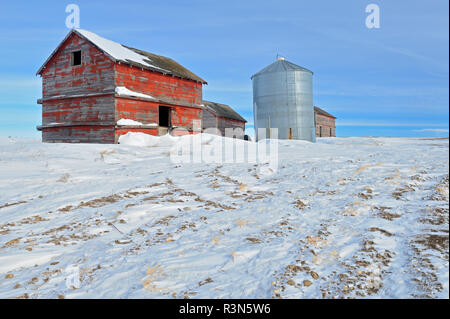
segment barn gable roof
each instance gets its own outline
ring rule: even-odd
[[[337,118],[324,110],[316,106],[314,106],[314,109],[315,113],[316,113],[329,117],[336,119]]]
[[[218,116],[232,119],[240,121],[247,122],[247,121],[229,106],[227,105],[203,100],[203,105],[209,110]]]
[[[56,53],[61,46],[71,34],[75,33],[87,40],[111,58],[114,62],[120,62],[144,68],[153,71],[171,75],[186,79],[192,80],[200,83],[207,84],[207,82],[184,67],[172,59],[147,52],[129,47],[101,37],[96,34],[86,30],[78,29],[72,29],[69,33],[53,52],[37,72],[37,74],[40,74],[50,60]]]

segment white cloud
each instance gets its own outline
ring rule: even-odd
[[[444,125],[441,123],[425,123],[403,122],[391,122],[385,121],[387,122],[379,121],[339,121],[339,119],[338,118],[336,125],[339,126],[359,126],[382,127],[428,127],[432,126],[437,127],[441,127]]]
[[[448,96],[449,91],[448,87],[422,87],[424,86],[416,87],[395,87],[372,84],[374,85],[356,85],[352,83],[334,83],[335,80],[329,80],[328,86],[331,88],[325,89],[317,89],[315,93],[316,95],[329,96],[336,96],[379,97],[425,97]]]
[[[448,133],[449,131],[449,129],[441,129],[435,128],[437,129],[430,128],[426,128],[428,129],[412,130],[415,132],[427,132],[444,133]]]

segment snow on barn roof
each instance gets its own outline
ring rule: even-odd
[[[121,62],[140,67],[153,71],[171,75],[207,84],[207,82],[190,71],[172,59],[129,47],[101,37],[96,34],[86,30],[78,29],[72,29],[69,33],[53,52],[36,74],[41,74],[42,71],[53,56],[57,52],[59,48],[71,34],[75,33],[79,35],[90,42],[116,62],[120,61]]]
[[[234,119],[239,121],[248,122],[230,107],[230,106],[213,102],[203,100],[203,105],[208,109],[218,116]]]
[[[94,44],[100,49],[114,59],[114,60],[119,61],[127,62],[128,61],[140,64],[151,68],[155,68],[159,69],[163,71],[167,71],[156,66],[152,64],[152,62],[145,58],[145,56],[138,54],[122,45],[113,41],[103,38],[89,31],[80,29],[76,29],[75,31]]]

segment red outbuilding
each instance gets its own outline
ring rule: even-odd
[[[215,134],[230,137],[244,138],[245,126],[246,120],[236,112],[228,105],[207,101],[203,101],[203,115],[202,119],[203,129],[212,128],[216,130]],[[234,130],[231,132],[226,132],[226,128],[231,128]],[[226,136],[229,134],[234,134],[231,136]]]
[[[336,117],[332,115],[324,110],[314,105],[315,123],[316,133],[316,137],[335,137],[336,131],[336,124],[335,126]]]
[[[38,100],[42,107],[42,125],[37,127],[42,133],[42,142],[60,142],[117,143],[120,135],[130,132],[141,132],[154,135],[167,134],[169,130],[183,134],[201,133],[203,113],[206,107],[202,99],[202,86],[207,82],[170,58],[165,57],[123,45],[103,38],[87,30],[73,29],[53,52],[37,73],[42,76],[42,98]],[[245,119],[238,118],[233,114],[229,124],[245,128]]]

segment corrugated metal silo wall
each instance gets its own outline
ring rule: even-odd
[[[266,73],[256,75],[253,79],[254,122],[256,135],[259,128],[267,128],[269,124],[271,128],[278,128],[278,138],[283,139],[291,138],[315,142],[315,133],[312,82],[312,73],[307,71],[295,70]]]

